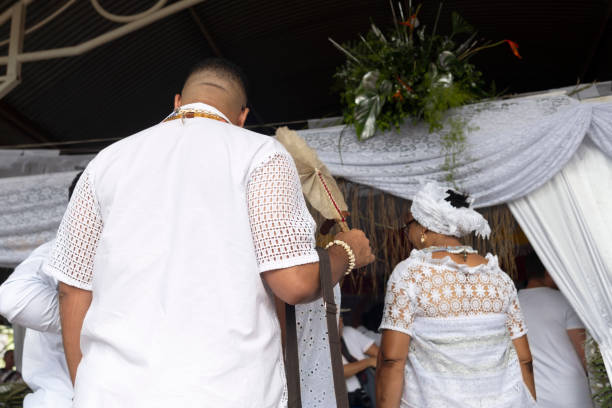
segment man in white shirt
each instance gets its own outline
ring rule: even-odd
[[[65,352],[75,388],[75,408],[112,407],[282,407],[286,405],[286,388],[279,328],[272,294],[289,304],[308,302],[320,296],[318,261],[314,237],[315,224],[306,207],[294,163],[284,148],[274,139],[242,129],[248,113],[245,82],[241,71],[225,60],[211,59],[196,67],[189,76],[180,95],[175,98],[175,112],[163,122],[112,145],[94,157],[83,174],[63,219],[48,269],[60,280],[60,307]],[[374,260],[363,231],[354,230],[337,235],[354,253],[357,268]],[[349,267],[349,250],[338,244],[328,249],[335,284]],[[163,357],[168,348],[176,351],[171,361]]]
[[[526,267],[530,277],[527,286],[517,294],[529,331],[529,342],[533,358],[534,374],[538,406],[544,408],[589,408],[593,406],[587,378],[585,372],[585,357],[584,352],[585,330],[584,325],[563,295],[556,289],[556,285],[535,254],[528,256]]]
[[[62,345],[57,288],[57,280],[43,272],[43,265],[48,259],[54,240],[37,247],[27,259],[23,261],[0,287],[0,313],[12,323],[26,327],[23,356],[22,371],[23,379],[33,392],[24,398],[24,408],[68,408],[72,406],[72,389]]]

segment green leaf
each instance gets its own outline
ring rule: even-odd
[[[456,12],[452,12],[451,16],[452,28],[452,36],[459,34],[466,33],[473,33],[475,30],[461,15]]]

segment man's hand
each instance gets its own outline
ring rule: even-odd
[[[371,263],[375,260],[375,256],[372,254],[372,250],[368,239],[363,231],[356,229],[352,229],[349,231],[338,233],[334,238],[334,239],[343,241],[350,246],[355,256],[355,268],[359,268],[367,265]]]

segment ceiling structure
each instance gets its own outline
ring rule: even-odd
[[[333,91],[335,69],[345,58],[328,42],[328,37],[345,42],[368,30],[371,20],[383,29],[390,26],[392,17],[388,0],[206,0],[80,55],[25,63],[21,67],[21,82],[0,100],[0,146],[99,139],[110,139],[106,142],[61,145],[67,152],[92,152],[117,139],[158,123],[171,109],[174,94],[178,92],[190,67],[208,56],[223,56],[243,67],[250,80],[250,105],[252,109],[247,125],[266,133],[273,131],[274,124],[293,122],[298,126],[308,119],[340,115],[339,95]],[[612,79],[612,0],[446,0],[443,5],[439,27],[449,27],[451,11],[457,11],[478,30],[480,36],[489,40],[510,39],[518,43],[523,59],[518,60],[503,46],[476,55],[473,61],[497,87],[511,93],[529,92]],[[122,26],[100,16],[89,1],[79,0],[70,5],[51,22],[25,36],[23,53],[76,45]],[[30,0],[26,10],[25,27],[32,27],[65,5],[67,0]],[[151,8],[157,0],[98,0],[105,10],[118,15],[135,14]],[[439,1],[424,0],[420,22],[432,27]],[[10,22],[0,27],[0,41],[9,38]],[[0,0],[0,13],[14,5],[16,0]],[[0,47],[1,55],[7,55],[8,44]]]

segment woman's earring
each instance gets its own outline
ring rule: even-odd
[[[421,244],[425,244],[426,237],[425,234],[424,230],[421,234],[420,240]]]

